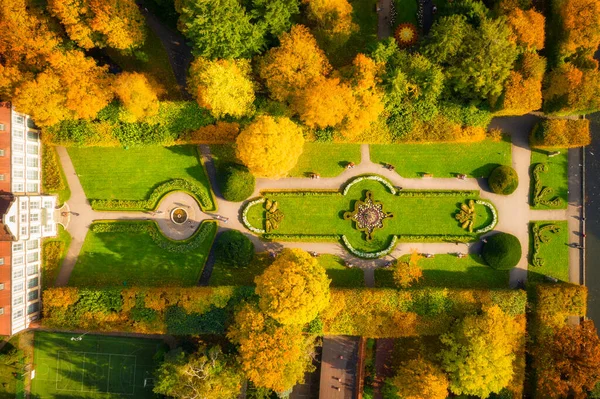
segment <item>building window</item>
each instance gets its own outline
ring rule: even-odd
[[[34,210],[35,209],[39,209],[40,207],[40,203],[37,201],[31,201],[30,204],[30,209]]]
[[[30,183],[28,184],[27,185],[27,192],[38,192],[38,187],[40,186],[36,183]]]
[[[5,288],[4,284],[5,283],[0,283],[0,290],[4,290],[4,286]]]
[[[22,269],[18,269],[13,272],[13,279],[18,279],[23,277],[24,275],[24,273]]]
[[[30,229],[30,233],[33,234],[39,234],[40,230],[40,226],[31,226]]]
[[[13,137],[16,138],[22,139],[24,135],[23,130],[15,128],[13,131]]]
[[[13,313],[13,320],[15,320],[22,317],[23,315],[23,310],[21,309],[18,310]]]
[[[24,145],[21,143],[13,143],[13,150],[16,152],[23,152],[24,150]]]
[[[4,149],[0,149],[0,156],[5,156],[5,150]]]
[[[32,252],[34,253],[29,253],[27,256],[27,261],[28,263],[35,262],[39,260],[39,256],[38,252]]]
[[[38,153],[38,146],[36,145],[28,145],[27,148],[27,153],[31,155],[37,155]]]
[[[44,208],[49,209],[53,208],[53,203],[50,201],[45,201],[44,204]]]
[[[13,301],[13,306],[18,306],[23,304],[24,302],[23,296],[17,296],[19,297],[15,297]]]
[[[4,258],[5,257],[0,257],[0,266],[3,265],[4,265],[4,261],[5,263]]]
[[[38,159],[36,158],[28,157],[27,160],[27,166],[30,167],[37,168],[38,166]]]
[[[0,181],[4,181],[5,179],[5,174],[0,174]]]
[[[38,248],[39,248],[39,241],[37,240],[31,240],[27,242],[27,249],[30,250],[34,250]]]
[[[21,210],[26,211],[28,207],[27,203],[28,202],[23,200],[21,203]]]
[[[19,193],[25,192],[24,191],[24,184],[22,183],[17,183],[13,184],[13,191]]]
[[[30,304],[27,309],[27,314],[35,313],[39,311],[39,302],[35,302],[37,303]]]
[[[24,171],[22,170],[14,170],[13,172],[14,178],[22,179],[24,176]]]
[[[26,236],[27,234],[27,227],[21,227],[21,235]]]
[[[21,265],[23,262],[23,256],[18,256],[13,258],[13,265]]]
[[[23,250],[23,243],[14,243],[13,246],[13,251],[15,252],[19,252]]]
[[[24,124],[25,121],[23,116],[19,115],[15,115],[14,118],[15,123],[22,124]]]
[[[7,130],[5,128],[5,124],[1,123],[3,124],[0,124],[0,131],[3,131]]]
[[[28,281],[28,289],[30,289],[38,286],[38,277],[36,277]]]
[[[28,294],[28,301],[30,301],[35,300],[39,298],[39,291],[37,290],[33,291],[30,291]]]
[[[29,140],[33,140],[35,141],[39,140],[39,134],[37,132],[29,131],[28,130],[27,137]]]
[[[28,170],[27,173],[27,179],[32,180],[39,180],[39,172],[36,170]]]
[[[22,283],[17,283],[13,285],[13,293],[17,293],[22,292],[24,288],[24,284],[21,282]]]
[[[38,222],[39,220],[39,214],[37,213],[32,213],[30,216],[30,222]]]
[[[23,157],[21,156],[14,156],[13,159],[13,163],[16,165],[23,165]]]
[[[0,315],[4,315],[4,308],[2,307],[0,307]]]
[[[20,220],[22,224],[25,224],[27,221],[27,215],[25,214],[21,214],[21,216]]]
[[[27,267],[27,275],[30,276],[38,273],[38,265],[36,264],[32,265]]]

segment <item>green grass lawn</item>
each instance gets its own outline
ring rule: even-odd
[[[396,20],[395,27],[402,23],[412,23],[418,27],[417,15],[418,5],[417,0],[393,0],[395,5],[396,11]]]
[[[262,273],[274,260],[267,251],[262,253],[257,253],[249,266],[245,267],[230,267],[226,263],[217,261],[214,266],[209,283],[210,286],[221,286],[225,285],[240,286],[254,286],[254,278]],[[322,254],[317,259],[321,265],[325,268],[328,276],[332,281],[330,286],[342,288],[359,287],[364,287],[364,272],[360,269],[350,269],[345,267],[342,259],[334,255],[326,254]]]
[[[561,227],[559,233],[546,232],[545,236],[549,238],[549,242],[541,244],[539,257],[545,261],[543,267],[535,267],[531,265],[531,256],[529,260],[528,277],[528,282],[538,282],[547,281],[543,276],[550,276],[562,281],[569,282],[569,230],[567,221],[538,221],[537,223],[541,226],[549,224],[555,224]],[[533,254],[533,239],[530,227],[530,254]]]
[[[160,340],[104,336],[100,335],[85,335],[81,341],[72,341],[71,338],[79,336],[78,334],[35,332],[34,364],[37,376],[32,380],[31,390],[32,398],[122,398],[126,397],[145,398],[154,398],[151,385],[144,386],[145,379],[153,377],[153,371],[158,365],[154,355],[167,349]]]
[[[361,160],[360,149],[360,145],[356,144],[316,143],[305,143],[303,152],[296,166],[289,172],[288,176],[293,177],[308,177],[313,173],[317,173],[324,177],[335,177],[342,173],[345,169],[347,163],[352,162],[359,164]],[[216,168],[227,162],[240,162],[236,159],[234,149],[232,145],[211,145],[211,151]]]
[[[345,235],[353,246],[357,249],[369,252],[385,248],[388,244],[391,235],[465,235],[476,236],[462,229],[454,217],[459,205],[469,199],[461,196],[420,198],[416,197],[399,197],[388,192],[381,183],[370,180],[366,180],[351,187],[347,195],[315,196],[289,196],[269,194],[268,198],[277,201],[284,217],[274,234]],[[354,210],[355,200],[364,199],[365,190],[372,190],[375,201],[383,202],[383,211],[394,213],[394,218],[383,220],[384,228],[376,231],[372,242],[367,242],[363,237],[363,233],[356,229],[353,222],[343,218],[344,212]],[[261,203],[251,207],[248,212],[248,220],[254,227],[263,227],[265,210]],[[476,218],[475,230],[489,224],[492,218],[491,213],[482,205],[476,205],[476,213],[481,216]]]
[[[146,74],[166,90],[165,99],[174,100],[178,100],[182,99],[182,94],[176,80],[166,51],[157,35],[147,26],[147,35],[144,46],[139,50],[147,55],[147,61],[141,60],[131,55],[124,55],[117,50],[108,48],[105,50],[108,56],[120,66],[125,72],[137,72]]]
[[[78,174],[87,197],[91,199],[107,199],[140,200],[147,199],[155,187],[163,183],[176,178],[183,178],[204,187],[210,192],[210,184],[203,165],[200,163],[196,146],[184,146],[158,147],[150,146],[148,147],[134,147],[129,149],[92,147],[88,148],[69,148],[69,153]]]
[[[0,350],[0,398],[5,399],[24,398],[24,377],[22,377],[24,370],[24,354],[20,347],[19,343],[21,335],[13,335],[8,341]],[[17,377],[13,376],[13,373],[17,373]]]
[[[57,276],[63,261],[66,255],[72,239],[71,235],[66,231],[62,225],[58,225],[58,233],[57,237],[45,239],[43,243],[43,256],[42,261],[43,265],[42,280],[42,286],[44,289],[49,288],[54,286]]]
[[[531,172],[531,190],[530,201],[532,209],[566,209],[568,204],[568,149],[559,148],[549,150],[533,149],[531,152],[531,170],[537,163],[546,163],[548,167],[548,171],[540,174],[542,186],[553,188],[553,193],[543,199],[551,200],[556,197],[562,198],[559,206],[554,207],[550,207],[546,205],[540,205],[533,206],[534,182],[533,173]],[[560,151],[559,155],[551,157],[547,155],[555,151]]]
[[[186,253],[170,252],[159,247],[148,233],[119,232],[101,233],[88,232],[79,257],[69,281],[70,286],[86,287],[129,286],[194,286],[199,279],[216,233],[216,225],[213,224],[212,234],[196,249]]]
[[[431,173],[435,177],[454,177],[458,174],[466,174],[470,177],[488,177],[492,170],[499,165],[511,165],[512,160],[511,153],[511,147],[508,137],[504,141],[496,142],[486,140],[476,143],[456,143],[371,145],[371,160],[375,163],[389,163],[395,166],[397,173],[406,178],[413,178],[420,177],[425,173]]]
[[[439,254],[432,258],[424,258],[419,261],[419,266],[423,271],[423,278],[417,283],[411,286],[415,288],[434,287],[463,288],[484,288],[489,289],[508,288],[509,280],[509,271],[503,270],[495,270],[485,264],[479,255],[471,254],[468,257],[460,259],[454,255],[448,254]],[[375,283],[376,287],[395,287],[391,269],[375,269]],[[465,247],[462,245],[457,247],[457,252],[464,251]],[[403,260],[408,260],[408,255],[402,257]]]

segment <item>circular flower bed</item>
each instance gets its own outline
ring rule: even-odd
[[[188,218],[188,215],[186,211],[182,208],[176,208],[172,210],[171,215],[171,220],[176,224],[182,224],[186,222]]]
[[[383,228],[383,220],[387,218],[392,218],[394,214],[384,212],[382,208],[382,203],[373,200],[373,195],[371,191],[367,191],[365,201],[356,201],[354,212],[345,212],[343,219],[356,221],[356,228],[361,231],[365,231],[367,241],[371,241],[373,237],[373,230]]]
[[[418,37],[418,33],[417,29],[415,25],[411,23],[401,23],[397,28],[394,34],[395,39],[400,47],[409,47],[413,45],[417,42]]]

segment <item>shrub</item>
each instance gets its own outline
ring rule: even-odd
[[[43,165],[43,188],[45,192],[56,192],[65,189],[65,183],[62,177],[58,155],[54,147],[46,145],[43,145],[42,149],[43,153],[42,163]]]
[[[589,120],[585,119],[579,119],[575,120],[569,119],[546,119],[535,125],[530,137],[530,142],[532,146],[541,147],[566,147],[571,148],[585,146],[591,144],[590,125]]]
[[[65,244],[61,241],[48,241],[43,244],[43,262],[42,285],[44,289],[53,286],[57,276],[60,266],[60,262]]]
[[[513,193],[516,189],[518,185],[518,176],[516,172],[513,168],[509,166],[504,165],[500,166],[493,170],[488,179],[489,186],[494,193],[504,195],[508,195]]]
[[[248,265],[251,261],[254,255],[254,246],[250,239],[239,231],[237,230],[227,230],[218,236],[215,243],[215,255],[218,260],[235,267],[243,267]]]
[[[507,270],[516,266],[521,258],[522,252],[520,243],[517,237],[507,233],[500,233],[488,238],[483,248],[482,255],[483,258],[492,268],[500,270]]]
[[[220,169],[217,177],[217,181],[222,194],[227,201],[238,202],[243,201],[250,197],[254,191],[255,187],[255,178],[244,165],[232,163],[229,163]]]

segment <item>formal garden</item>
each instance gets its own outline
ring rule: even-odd
[[[529,227],[530,241],[530,252],[528,271],[528,281],[533,283],[537,282],[548,281],[548,278],[563,282],[569,282],[569,248],[571,245],[569,241],[569,230],[567,221],[537,221],[530,223]]]
[[[478,191],[431,191],[399,190],[386,179],[376,175],[367,175],[351,179],[341,191],[262,191],[262,197],[248,202],[242,210],[242,219],[250,231],[260,234],[266,239],[277,241],[341,241],[353,255],[366,258],[379,257],[391,252],[397,242],[468,242],[476,240],[479,235],[492,229],[497,222],[496,208],[487,201],[480,200]]]
[[[531,164],[530,168],[531,184],[530,204],[533,209],[566,209],[568,204],[568,149],[564,148],[554,148],[550,149],[533,149],[531,153]]]

